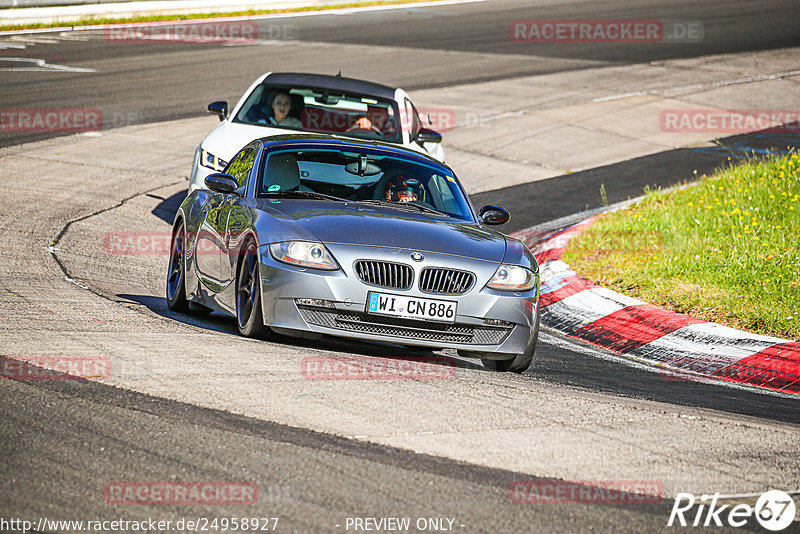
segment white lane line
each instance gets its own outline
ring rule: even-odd
[[[8,38],[13,41],[20,42],[33,45],[38,44],[58,44],[58,40],[54,39],[45,38],[39,37],[28,37],[17,35],[13,35]]]
[[[81,34],[76,32],[68,31],[61,31],[58,36],[59,40],[78,41],[83,41],[83,42],[91,40],[91,36]]]
[[[665,95],[697,90],[705,90],[733,85],[744,84],[777,79],[800,75],[800,70],[793,70],[771,74],[767,74],[735,79],[704,83],[693,84],[668,88],[636,91],[592,99],[592,103],[604,102],[637,96],[654,95]]]
[[[0,42],[0,50],[11,49],[19,50],[23,50],[27,48],[27,46],[23,44],[12,43],[4,42]]]
[[[0,32],[0,35],[5,36],[28,34],[33,34],[56,33],[62,31],[69,30],[74,27],[66,26],[65,27],[51,28],[33,29],[11,30]]]
[[[519,116],[524,114],[527,112],[524,110],[519,110],[517,111],[508,112],[495,115],[488,116],[478,119],[472,120],[468,120],[464,122],[456,123],[453,127],[462,127],[475,125],[491,121],[498,120],[505,118]]]
[[[6,62],[28,64],[27,65],[12,67],[0,67],[0,71],[12,72],[35,71],[44,72],[49,71],[64,72],[87,73],[97,72],[95,69],[82,68],[48,63],[44,59],[34,58],[0,57],[0,64]]]
[[[235,16],[204,19],[193,19],[178,21],[165,21],[152,23],[152,25],[166,25],[187,24],[204,22],[211,23],[258,20],[267,20],[291,18],[348,14],[355,14],[368,12],[389,11],[403,9],[413,9],[483,2],[487,0],[446,0],[437,1],[379,6],[353,7],[312,11],[258,15]],[[77,26],[67,26],[54,29],[32,30],[15,30],[0,32],[0,36],[61,31],[75,31],[104,30],[110,27],[125,26],[125,24],[101,24],[97,25]],[[113,16],[113,13],[99,13],[99,15]],[[137,25],[150,25],[150,23],[133,23]]]
[[[381,6],[353,7],[327,10],[322,10],[314,12],[306,12],[285,14],[288,16],[310,16],[331,14],[338,15],[356,14],[362,12],[388,11],[402,9],[411,9],[432,7],[483,2],[487,0],[446,0],[439,1],[412,3]]]
[[[256,40],[252,41],[246,40],[231,40],[223,42],[221,46],[226,47],[258,46],[295,46],[301,43],[301,41],[289,40]]]

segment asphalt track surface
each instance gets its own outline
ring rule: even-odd
[[[261,514],[290,518],[284,532],[344,531],[336,526],[346,516],[457,517],[465,532],[582,531],[589,526],[598,531],[654,531],[662,529],[671,504],[618,506],[569,504],[532,507],[511,504],[506,495],[509,481],[533,477],[343,438],[148,396],[86,381],[4,382],[0,389],[2,509],[26,512],[26,516],[105,517],[109,509],[97,495],[105,480],[160,480],[172,476],[184,480],[258,480],[263,494]],[[617,2],[547,2],[528,8],[513,2],[488,2],[350,16],[322,16],[293,19],[301,41],[398,46],[437,52],[452,50],[497,54],[497,59],[476,71],[472,65],[441,64],[441,57],[410,54],[399,59],[403,67],[362,57],[339,57],[335,68],[348,74],[395,83],[413,90],[612,64],[649,61],[692,55],[770,49],[800,44],[800,11],[792,1],[758,2],[636,2]],[[288,45],[284,54],[266,58],[258,47],[228,48],[156,44],[111,46],[100,38],[81,41],[38,42],[23,53],[48,58],[48,62],[99,68],[96,74],[21,72],[0,77],[4,108],[45,107],[97,107],[117,114],[121,124],[167,120],[196,115],[212,99],[236,100],[244,86],[266,69],[331,71],[331,58],[293,55]],[[539,347],[537,366],[530,374],[508,378],[515,385],[544,382],[585,392],[596,392],[754,418],[767,423],[800,423],[796,400],[695,382],[666,382],[654,373],[587,355],[576,345],[551,333]],[[609,184],[609,202],[638,195],[643,185],[669,185],[722,164],[730,152],[682,149],[473,197],[475,204],[492,201],[513,211],[512,231],[600,205],[599,184]],[[660,18],[702,20],[706,38],[696,46],[532,46],[508,42],[508,22],[526,18]],[[237,516],[237,509],[184,507],[177,513],[127,506],[124,517]],[[150,311],[224,334],[235,331],[230,320],[181,318],[168,313],[163,300],[145,300]],[[781,148],[798,140],[752,136],[728,141],[730,146],[773,146]],[[0,135],[0,144],[7,146],[43,138],[44,134]],[[168,221],[181,192],[159,205],[157,214]],[[366,350],[363,345],[345,344],[353,353]]]
[[[210,101],[218,100],[236,101],[257,76],[267,71],[307,71],[361,77],[414,90],[566,71],[605,65],[619,65],[707,55],[782,48],[800,44],[800,13],[794,0],[733,1],[722,4],[713,0],[647,1],[546,1],[532,6],[513,1],[493,1],[424,8],[419,7],[346,15],[321,15],[264,20],[259,23],[265,35],[301,41],[363,45],[377,49],[329,55],[310,50],[296,51],[288,44],[283,48],[241,47],[178,43],[174,44],[139,43],[106,41],[103,31],[78,32],[66,38],[35,36],[26,50],[0,50],[0,68],[7,67],[2,57],[36,57],[51,63],[98,70],[94,73],[17,72],[0,76],[2,108],[26,108],[35,102],[39,108],[101,108],[107,126],[177,119],[202,114]],[[616,44],[542,44],[513,42],[509,37],[509,23],[519,19],[665,19],[703,23],[703,41],[690,43]],[[27,142],[53,134],[0,132],[0,146]],[[405,48],[402,54],[380,55],[381,46]],[[473,52],[473,61],[462,57],[454,64],[451,52]]]

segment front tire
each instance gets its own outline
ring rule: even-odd
[[[257,246],[251,241],[245,245],[236,277],[236,308],[237,326],[240,334],[246,337],[261,338],[267,338],[271,331],[264,324],[261,303],[261,288],[259,280],[259,260]]]
[[[531,365],[533,360],[533,354],[528,355],[528,351],[525,352],[509,359],[503,360],[499,360],[481,359],[482,362],[485,368],[503,372],[509,372],[522,373],[528,369]]]
[[[166,288],[166,296],[169,310],[184,313],[190,312],[189,303],[186,297],[185,278],[186,274],[185,263],[186,239],[184,226],[181,221],[173,230],[172,235],[170,253],[170,260]]]
[[[530,335],[528,343],[524,352],[520,354],[512,355],[510,358],[501,360],[481,358],[483,366],[487,369],[505,372],[523,373],[530,368],[533,362],[538,341],[540,318],[539,310],[537,309],[536,319],[535,325]]]

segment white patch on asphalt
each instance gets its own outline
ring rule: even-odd
[[[11,63],[16,66],[10,67],[0,67],[0,71],[13,71],[17,72],[30,71],[49,72],[47,71],[81,73],[92,73],[97,71],[94,69],[83,68],[47,63],[45,59],[33,58],[5,57],[0,57],[0,65],[4,63]]]

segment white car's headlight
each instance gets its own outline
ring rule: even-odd
[[[226,167],[228,162],[219,158],[213,154],[204,149],[201,149],[200,160],[200,164],[203,166],[219,172],[221,172]]]
[[[487,285],[489,288],[501,291],[509,291],[522,292],[529,291],[535,288],[538,282],[538,275],[529,269],[519,266],[502,264],[497,270],[492,278]]]
[[[336,270],[340,267],[327,249],[322,243],[299,241],[272,243],[269,247],[271,255],[278,261],[289,264],[316,269],[329,270]]]

